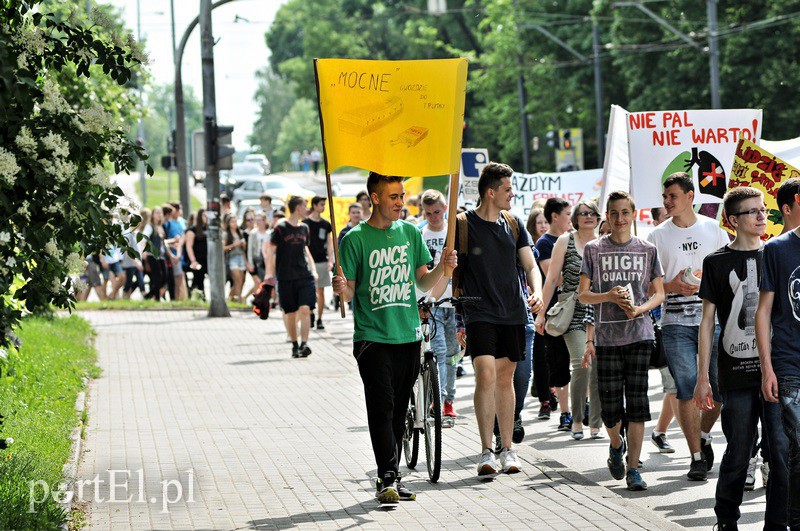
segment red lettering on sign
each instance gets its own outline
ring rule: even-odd
[[[653,112],[646,113],[633,113],[629,114],[629,128],[633,130],[645,128],[649,128],[651,129],[657,127],[654,121],[655,113]]]

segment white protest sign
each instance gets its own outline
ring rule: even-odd
[[[511,201],[511,211],[520,216],[526,216],[530,213],[532,204],[538,199],[548,199],[552,197],[562,197],[574,205],[581,201],[587,201],[598,197],[600,193],[600,181],[603,177],[603,169],[572,171],[557,173],[515,173],[511,178],[511,185],[514,192],[514,197]],[[462,192],[458,199],[458,204],[468,209],[475,208],[476,201],[467,197]]]
[[[610,113],[602,183],[599,204],[601,211],[605,212],[606,198],[611,191],[619,190],[630,192],[630,164],[628,148],[628,141],[626,125],[628,112],[620,106],[612,105]]]
[[[560,197],[566,199],[574,206],[580,201],[595,199],[599,196],[603,170],[598,168],[590,170],[554,173],[545,173],[527,174],[515,173],[512,178],[512,187],[514,194],[512,201],[512,212],[522,216],[528,215],[534,202],[539,199],[547,199],[553,197]]]
[[[639,208],[650,208],[662,205],[662,182],[672,173],[683,171],[692,175],[695,187],[695,204],[720,203],[727,188],[727,177],[732,167],[739,135],[757,143],[762,127],[762,111],[751,109],[695,110],[627,113],[627,127],[631,174],[631,191]]]

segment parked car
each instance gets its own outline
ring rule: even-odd
[[[317,194],[314,191],[306,189],[296,184],[291,180],[284,177],[276,176],[270,176],[268,177],[259,177],[247,179],[237,188],[233,192],[233,200],[237,202],[248,199],[258,199],[263,193],[267,193],[274,198],[279,199],[284,199],[290,195],[298,195],[306,197],[311,197]]]
[[[253,208],[256,212],[260,212],[261,210],[260,200],[256,199],[246,199],[237,203],[237,216],[240,220],[244,217],[244,212],[249,208]],[[273,199],[272,204],[273,208],[277,210],[279,208],[285,206],[285,202],[280,199]]]
[[[266,174],[269,174],[271,171],[271,163],[265,155],[261,154],[249,154],[244,158],[244,162],[249,163],[255,163],[260,165]]]
[[[251,179],[266,176],[260,164],[249,162],[243,162],[241,163],[234,163],[233,169],[226,172],[220,172],[220,179],[221,187],[229,196],[233,194],[236,189],[244,182]]]

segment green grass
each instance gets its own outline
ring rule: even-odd
[[[90,302],[76,302],[76,310],[80,311],[95,310],[174,310],[181,309],[185,310],[196,309],[208,309],[209,305],[207,301],[196,299],[189,299],[181,301],[128,300],[119,299],[119,300],[96,301]],[[228,309],[235,310],[252,309],[252,306],[243,303],[231,302],[227,302]]]
[[[74,315],[67,318],[27,317],[23,321],[17,333],[23,342],[19,355],[11,355],[4,364],[0,385],[0,410],[5,417],[2,431],[3,437],[12,437],[15,443],[0,454],[0,529],[56,529],[67,521],[67,515],[50,495],[45,502],[35,505],[34,512],[29,512],[31,482],[42,481],[55,491],[63,478],[62,468],[69,458],[71,445],[70,432],[82,422],[74,408],[78,393],[85,387],[84,379],[99,376],[100,370],[96,364],[97,354],[92,344],[93,332],[86,320]],[[43,499],[44,487],[35,483],[34,499]]]
[[[177,172],[168,172],[162,169],[157,169],[152,177],[146,177],[146,182],[147,200],[145,206],[151,209],[155,206],[159,206],[169,201],[179,201],[179,181]],[[204,206],[200,200],[199,200],[190,193],[191,210],[195,212]],[[137,179],[136,188],[139,198],[143,197],[140,183]],[[193,179],[189,178],[191,187]]]

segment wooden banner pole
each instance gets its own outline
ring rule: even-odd
[[[318,98],[318,108],[320,124],[321,137],[323,149],[323,157],[325,169],[328,207],[332,232],[332,238],[334,258],[334,267],[333,276],[337,275],[341,264],[339,256],[338,236],[334,206],[330,171],[328,167],[327,151],[326,146],[320,95],[319,78],[317,68],[317,60],[315,57],[314,64],[315,80]],[[340,300],[340,308],[341,318],[346,316],[344,299]]]
[[[461,172],[450,174],[448,214],[448,226],[445,246],[446,246],[448,250],[454,250],[454,246],[456,225],[456,219],[458,204],[458,199],[460,182],[459,181],[460,173]],[[452,275],[452,271],[446,268],[445,273],[447,275]]]
[[[331,180],[330,174],[328,172],[326,162],[326,175],[327,193],[329,209],[330,221],[332,229],[332,238],[334,258],[334,268],[333,275],[338,275],[340,265],[338,239],[335,216]],[[340,309],[341,317],[345,318],[345,303],[343,299],[340,302]]]

